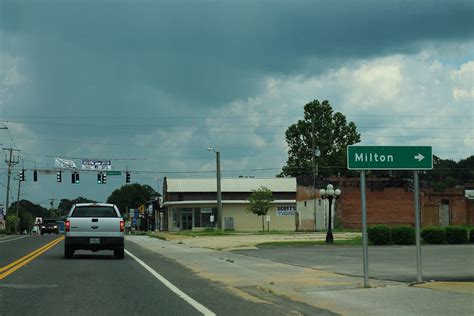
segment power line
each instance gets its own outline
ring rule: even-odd
[[[40,125],[55,126],[63,126],[69,128],[73,127],[80,128],[114,129],[125,130],[135,129],[148,130],[161,130],[164,128],[168,129],[170,128],[174,129],[179,128],[243,128],[287,128],[288,125],[178,125],[133,125],[127,124],[127,126],[119,125],[103,125],[105,124],[96,125],[86,124],[86,125],[66,123],[44,122],[18,121],[5,121],[5,123]],[[474,130],[474,127],[447,127],[443,126],[433,127],[424,127],[390,126],[367,126],[361,125],[356,127],[359,129],[398,129],[421,130]],[[209,130],[203,131],[196,131],[192,130],[184,132],[210,132]],[[218,132],[227,132],[219,130]],[[247,132],[251,134],[255,132]]]
[[[45,116],[9,115],[3,115],[4,118],[26,118],[49,119],[60,119],[83,120],[130,120],[134,119],[141,120],[181,120],[204,119],[215,119],[224,118],[228,119],[241,118],[257,118],[280,117],[303,117],[303,114],[269,114],[267,115],[217,115],[213,116],[209,115],[201,116],[166,116],[154,117],[153,115],[142,117],[144,116],[96,116],[98,115],[90,116],[79,116],[75,115],[67,116],[51,116],[43,115]],[[416,115],[412,114],[408,115],[396,114],[345,114],[346,117],[398,117],[413,118],[411,117],[420,118],[472,118],[474,115]]]

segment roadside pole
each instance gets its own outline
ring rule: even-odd
[[[364,281],[364,287],[369,287],[368,264],[368,238],[367,234],[366,203],[366,194],[365,187],[366,189],[365,180],[365,170],[360,171],[360,187],[361,195],[362,217],[362,224],[363,246],[363,259]]]
[[[422,270],[421,255],[420,232],[420,213],[419,190],[419,177],[418,170],[414,170],[414,192],[415,198],[414,196],[415,206],[415,213],[416,247],[417,269],[417,282],[420,283],[422,282]]]

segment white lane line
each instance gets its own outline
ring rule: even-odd
[[[206,316],[215,316],[216,314],[211,311],[201,304],[183,292],[169,281],[154,270],[144,262],[140,259],[135,256],[127,250],[124,251],[141,265],[163,284],[197,310]]]
[[[1,243],[3,243],[16,240],[28,237],[30,236],[21,236],[21,237],[9,239],[1,241],[0,242]]]

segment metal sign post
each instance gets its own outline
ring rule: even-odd
[[[414,187],[415,213],[416,247],[417,269],[417,282],[422,282],[422,271],[421,256],[420,233],[420,214],[419,191],[419,181],[418,170],[414,170]]]
[[[360,170],[360,184],[362,208],[363,252],[364,286],[368,287],[368,267],[366,209],[365,170],[414,170],[414,186],[415,218],[416,253],[417,269],[417,282],[422,282],[422,265],[420,235],[420,212],[419,189],[419,170],[428,170],[433,169],[433,158],[431,146],[357,146],[349,145],[347,148],[347,168],[350,170]]]
[[[360,172],[360,183],[362,211],[362,225],[363,247],[363,260],[364,282],[364,287],[369,287],[368,264],[368,244],[366,212],[366,195],[365,186],[366,188],[365,181],[365,172],[364,170]]]

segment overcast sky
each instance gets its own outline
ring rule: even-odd
[[[28,170],[21,197],[46,206],[50,198],[73,198],[81,196],[104,201],[113,190],[125,183],[124,176],[108,178],[108,184],[97,186],[95,174],[82,172],[80,185],[71,185],[70,173],[64,173],[63,183],[56,183],[55,175],[40,174],[38,183],[32,181],[32,169],[54,168],[54,157],[70,158],[80,167],[82,158],[112,159],[114,170],[132,170],[132,181],[161,188],[163,177],[215,177],[215,154],[204,149],[211,145],[221,152],[223,177],[241,176],[272,177],[280,171],[287,158],[284,134],[287,127],[302,117],[304,104],[316,99],[330,101],[335,111],[340,111],[357,124],[364,145],[430,145],[437,156],[459,160],[474,153],[474,1],[460,1],[190,1],[83,1],[22,1],[0,0],[0,128],[0,144],[22,150],[20,164]],[[6,163],[0,170],[2,187],[0,201],[5,201]],[[17,182],[13,182],[13,193],[15,201]]]

